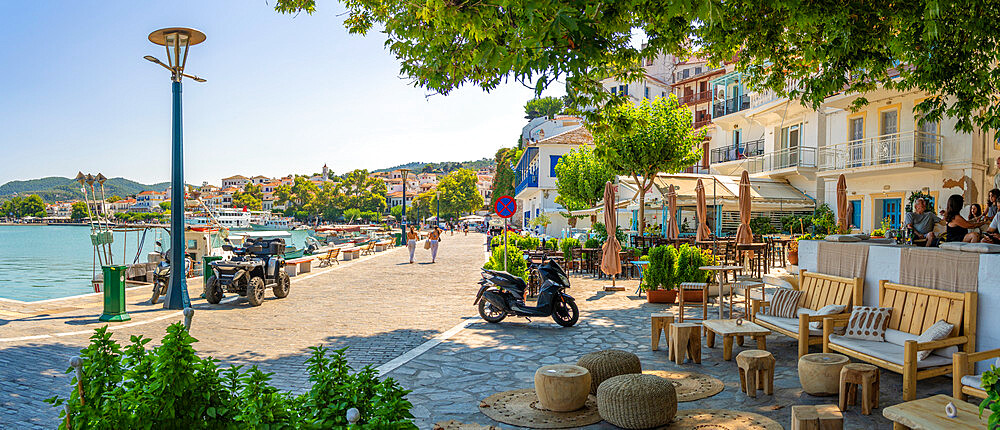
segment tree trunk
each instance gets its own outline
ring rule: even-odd
[[[644,219],[644,207],[646,188],[645,184],[646,178],[641,184],[636,175],[636,184],[639,188],[639,204],[637,225],[638,227],[638,233],[641,237],[644,233],[645,222]]]

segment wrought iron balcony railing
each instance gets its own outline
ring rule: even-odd
[[[826,171],[882,165],[896,163],[907,163],[911,162],[937,164],[941,164],[941,149],[943,141],[943,137],[937,134],[918,131],[907,131],[868,138],[853,140],[820,148],[818,170]]]

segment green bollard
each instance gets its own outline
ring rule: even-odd
[[[396,246],[401,246],[405,245],[405,241],[403,235],[400,233],[394,233],[395,238]]]
[[[204,256],[203,259],[203,289],[208,286],[208,281],[210,277],[214,276],[214,270],[210,263],[216,261],[221,260],[225,257],[219,256]],[[204,290],[201,296],[204,299]]]
[[[115,265],[111,266],[102,266],[104,285],[104,310],[99,320],[103,322],[114,322],[129,321],[131,318],[126,311],[125,300],[125,274],[126,266],[120,265]]]

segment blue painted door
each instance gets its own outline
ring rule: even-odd
[[[854,228],[861,228],[862,224],[862,200],[855,200],[850,202],[852,211],[852,216],[850,221],[850,225]]]
[[[891,228],[896,229],[900,228],[900,209],[901,199],[895,198],[897,199],[883,199],[883,217],[889,217]]]

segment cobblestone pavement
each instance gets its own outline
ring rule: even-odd
[[[740,392],[735,362],[722,361],[721,338],[713,349],[702,346],[702,364],[687,363],[678,367],[667,359],[665,341],[661,340],[659,351],[650,350],[650,313],[676,311],[675,305],[650,304],[634,295],[636,281],[618,281],[627,287],[627,292],[606,293],[600,288],[608,282],[591,278],[573,277],[569,293],[575,297],[581,310],[580,322],[572,328],[561,328],[550,319],[538,318],[529,323],[519,318],[508,319],[496,325],[477,320],[458,334],[388,374],[413,391],[408,397],[415,406],[413,411],[420,428],[431,428],[434,423],[454,419],[462,422],[499,425],[478,411],[479,402],[491,394],[503,391],[533,387],[534,370],[545,364],[574,363],[585,353],[610,348],[626,350],[638,354],[645,370],[681,370],[708,374],[725,381],[724,391],[710,398],[678,404],[680,409],[713,408],[755,412],[776,420],[786,428],[790,428],[791,406],[799,404],[837,404],[837,397],[816,397],[803,393],[797,376],[797,353],[795,340],[779,335],[768,336],[767,347],[777,359],[774,396],[759,393],[755,400]],[[890,422],[882,417],[880,408],[867,416],[861,415],[858,407],[851,407],[845,414],[845,429],[890,428]],[[881,408],[901,402],[901,377],[891,372],[881,371]],[[918,383],[918,397],[951,393],[951,377],[939,377]],[[616,428],[603,422],[587,428]],[[710,317],[716,317],[719,308],[709,307]],[[734,355],[744,349],[734,345]],[[748,339],[747,347],[752,348],[755,343]],[[813,347],[812,352],[821,352],[821,348]]]
[[[429,264],[429,251],[417,249],[417,264],[407,264],[406,248],[397,248],[355,261],[343,263],[331,270],[293,278],[291,293],[286,299],[274,299],[268,291],[264,305],[252,309],[244,299],[212,306],[201,300],[194,300],[196,311],[190,333],[200,340],[196,346],[200,354],[217,357],[225,364],[258,364],[264,371],[275,372],[274,385],[298,393],[309,387],[304,362],[308,355],[307,347],[321,344],[334,348],[348,347],[347,356],[353,367],[383,364],[476,314],[472,303],[477,287],[475,281],[484,258],[482,234],[443,236],[437,264]],[[64,374],[68,360],[86,345],[90,331],[103,324],[95,321],[100,312],[99,297],[92,296],[34,306],[5,303],[0,306],[0,339],[33,336],[45,337],[16,341],[0,341],[0,428],[53,428],[59,412],[41,400],[67,391],[71,379]],[[137,325],[119,323],[113,337],[123,342],[135,333],[158,341],[167,325],[183,318],[146,303],[148,287],[128,292],[129,311]],[[46,334],[80,332],[85,333],[51,337]],[[196,298],[201,283],[190,294]]]

